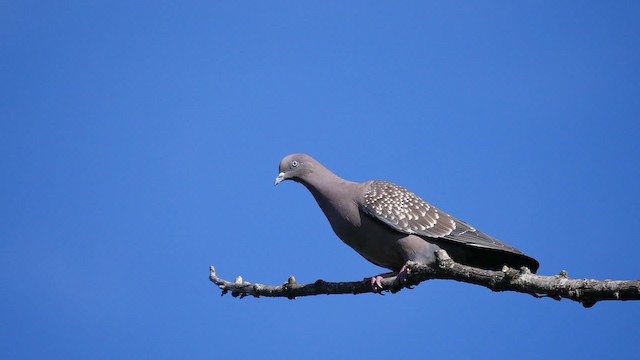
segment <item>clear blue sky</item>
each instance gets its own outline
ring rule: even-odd
[[[541,275],[567,270],[572,277],[639,279],[640,147],[640,3],[632,1],[440,2],[233,2],[223,1],[142,2],[16,1],[0,5],[0,349],[1,359],[70,359],[355,358],[628,358],[639,353],[640,303],[608,302],[585,310],[578,304],[490,290],[457,282],[433,281],[395,295],[323,296],[293,300],[222,297],[208,279],[208,266],[214,265],[222,277],[279,285],[291,274],[301,282],[355,280],[383,272],[338,241],[309,193],[295,182],[272,186],[280,159],[289,153],[306,151],[342,177],[356,181],[385,179],[407,187],[431,203],[539,259]]]

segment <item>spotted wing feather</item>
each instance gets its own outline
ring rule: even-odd
[[[451,234],[456,228],[454,220],[448,215],[441,212],[414,194],[399,186],[385,181],[372,181],[369,186],[364,199],[364,212],[382,221],[396,230],[409,234],[415,234],[439,238]]]
[[[467,224],[441,211],[429,204],[413,193],[400,186],[384,181],[373,181],[369,183],[368,189],[365,193],[363,211],[369,215],[385,223],[394,229],[404,233],[443,239],[472,246],[497,249],[522,254],[521,252],[478,231]]]

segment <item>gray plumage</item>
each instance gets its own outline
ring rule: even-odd
[[[365,258],[376,265],[398,272],[408,260],[430,265],[435,259],[435,251],[445,249],[455,261],[472,266],[486,269],[499,270],[505,265],[515,268],[525,266],[535,273],[539,266],[537,261],[514,248],[478,231],[467,224],[435,208],[404,188],[385,181],[372,181],[357,183],[341,179],[308,155],[295,154],[284,157],[280,164],[276,185],[285,180],[292,180],[303,184],[312,194],[329,221],[334,231],[339,238]]]

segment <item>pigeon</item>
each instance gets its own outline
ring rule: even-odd
[[[288,179],[304,185],[313,196],[328,220],[335,234],[345,243],[370,262],[393,272],[370,278],[374,290],[381,289],[380,281],[384,277],[396,274],[401,282],[406,282],[408,273],[405,263],[411,261],[427,265],[434,264],[437,250],[445,250],[454,261],[473,267],[490,270],[499,270],[506,266],[518,269],[525,266],[534,274],[540,265],[537,260],[524,254],[520,251],[485,234],[429,204],[413,193],[402,187],[385,181],[376,180],[357,183],[340,178],[307,154],[291,154],[281,160],[275,185]]]

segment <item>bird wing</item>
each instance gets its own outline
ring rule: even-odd
[[[371,181],[364,195],[364,201],[362,209],[365,213],[385,223],[392,228],[403,233],[442,239],[467,245],[485,248],[495,249],[522,254],[520,251],[478,231],[469,225],[432,206],[413,193],[400,186],[384,181]]]

